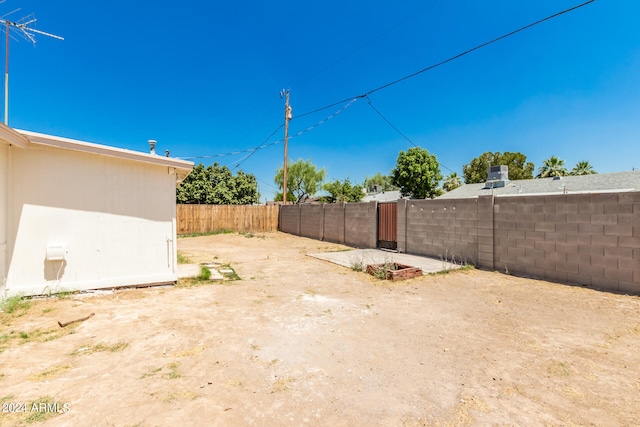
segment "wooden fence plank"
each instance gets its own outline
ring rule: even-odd
[[[189,204],[187,205],[177,205],[176,221],[177,225],[177,234],[205,233],[222,230],[229,230],[239,232],[266,232],[277,231],[278,226],[279,206],[275,205],[207,205]]]

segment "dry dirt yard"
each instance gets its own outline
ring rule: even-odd
[[[242,280],[193,286],[119,290],[112,293],[33,301],[28,309],[0,315],[0,373],[1,425],[92,426],[372,426],[484,426],[488,425],[545,426],[640,426],[640,298],[474,270],[451,272],[391,284],[355,271],[312,258],[304,254],[347,249],[341,246],[277,233],[262,236],[224,235],[179,239],[179,252],[196,262],[229,262]],[[61,329],[57,323],[90,315],[96,316]],[[26,412],[6,413],[24,407]]]

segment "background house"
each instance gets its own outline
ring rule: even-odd
[[[482,183],[466,184],[442,195],[437,199],[451,199],[474,198],[479,196],[490,195],[498,196],[573,194],[640,191],[640,171],[630,171],[628,172],[608,173],[587,175],[541,178],[511,181],[507,179],[495,179]]]
[[[365,202],[377,201],[378,202],[389,202],[396,201],[402,198],[401,194],[399,190],[392,190],[384,192],[384,191],[373,193],[369,193],[364,197],[362,201]]]
[[[34,295],[65,290],[77,290],[171,282],[177,281],[176,219],[175,187],[192,169],[193,163],[165,157],[14,129],[0,124],[0,295]]]

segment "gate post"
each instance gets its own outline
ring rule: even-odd
[[[407,199],[399,199],[398,202],[398,209],[397,232],[397,248],[398,252],[403,253],[407,253],[407,230],[408,208]]]

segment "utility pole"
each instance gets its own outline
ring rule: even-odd
[[[287,179],[288,157],[288,128],[289,122],[292,117],[292,110],[289,104],[289,90],[285,90],[281,91],[281,98],[284,91],[285,97],[285,119],[284,142],[284,154],[283,177],[283,204],[286,205],[287,201]]]

